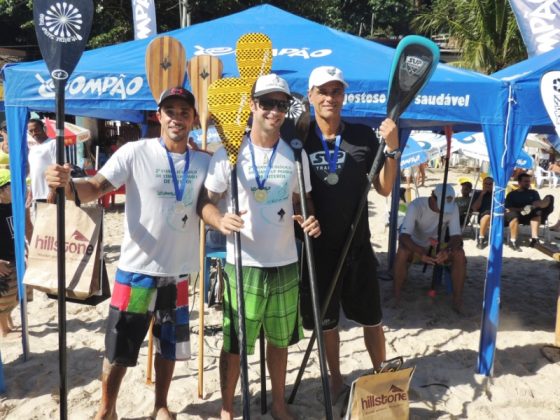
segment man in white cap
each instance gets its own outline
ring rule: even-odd
[[[322,66],[313,70],[309,78],[308,98],[315,111],[315,121],[311,126],[304,147],[310,159],[311,171],[312,197],[323,232],[320,238],[314,240],[317,284],[322,307],[324,306],[346,237],[355,216],[357,206],[367,186],[367,175],[371,168],[378,149],[379,142],[372,128],[359,124],[352,124],[342,121],[341,115],[347,84],[340,69],[332,66]],[[344,268],[323,320],[323,330],[327,361],[329,367],[331,392],[333,404],[343,400],[349,388],[344,382],[340,371],[338,319],[341,306],[347,318],[363,326],[364,341],[374,368],[379,369],[386,356],[378,281],[376,272],[377,262],[371,245],[367,206],[360,216],[352,246],[346,258]],[[380,133],[386,140],[386,160],[383,168],[373,184],[377,192],[385,196],[390,195],[397,173],[397,163],[399,142],[397,127],[391,119],[385,119],[380,126]],[[305,264],[301,306],[304,327],[311,330],[314,326],[307,269]]]
[[[445,201],[441,239],[437,234],[441,200],[444,193],[443,184],[438,184],[430,197],[419,197],[412,201],[408,207],[401,229],[399,240],[399,245],[394,264],[394,290],[396,301],[400,300],[401,289],[406,279],[409,264],[414,261],[431,265],[451,263],[451,276],[453,287],[453,308],[460,313],[462,309],[462,294],[466,271],[466,258],[464,253],[458,207],[454,201],[455,197],[454,189],[450,185],[446,185]],[[447,228],[449,232],[449,239],[445,245],[440,247],[439,253],[430,253],[430,249],[435,251],[438,241],[443,244]]]
[[[292,98],[287,82],[274,73],[258,78],[253,88],[251,97],[252,125],[250,133],[243,139],[238,155],[237,165],[239,214],[233,214],[231,207],[223,214],[217,204],[223,196],[231,203],[230,177],[231,168],[224,148],[218,149],[211,160],[205,186],[207,193],[200,196],[199,211],[204,221],[227,235],[227,259],[223,306],[223,344],[220,360],[220,377],[222,397],[221,419],[230,419],[234,417],[233,401],[240,370],[236,285],[233,232],[240,232],[242,269],[243,276],[247,354],[253,353],[256,340],[262,326],[267,340],[267,362],[271,380],[272,394],[271,416],[276,419],[293,419],[287,407],[284,396],[288,346],[297,343],[303,335],[298,307],[299,299],[299,274],[293,220],[297,220],[308,235],[317,236],[321,233],[319,222],[311,215],[305,222],[297,210],[300,200],[293,150],[280,137],[280,129],[285,119]],[[308,158],[304,156],[304,177],[306,181],[306,191],[310,191]]]

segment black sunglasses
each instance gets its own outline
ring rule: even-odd
[[[262,110],[267,111],[271,111],[275,107],[280,112],[285,113],[289,110],[290,106],[290,101],[285,100],[281,100],[261,98],[262,99],[257,99],[259,105]]]

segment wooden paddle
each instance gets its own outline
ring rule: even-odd
[[[241,78],[245,78],[249,84],[253,85],[259,76],[270,73],[272,64],[272,43],[269,37],[261,33],[249,33],[240,37],[236,44],[236,61],[239,73]],[[265,414],[267,410],[266,381],[266,357],[264,331],[262,327],[259,336],[260,369],[261,383],[261,414]]]
[[[146,50],[145,61],[145,65],[146,75],[151,92],[154,99],[157,104],[162,93],[166,90],[173,87],[183,86],[185,75],[186,63],[185,59],[186,55],[185,50],[181,43],[175,38],[168,36],[162,36],[154,39],[150,42]],[[152,384],[153,348],[153,332],[154,318],[152,317],[150,324],[148,336],[148,354],[146,378],[146,384]]]
[[[192,58],[188,63],[187,68],[192,92],[196,98],[197,110],[200,122],[202,135],[202,149],[206,151],[207,145],[207,131],[209,119],[208,102],[208,89],[211,83],[217,79],[221,78],[223,67],[221,60],[217,57],[206,55],[200,55]],[[198,397],[203,399],[204,351],[204,317],[205,275],[206,257],[205,246],[205,223],[201,218],[200,225],[200,272],[199,277],[200,281],[199,306],[199,344],[198,367]]]
[[[56,119],[57,123],[56,150],[56,162],[59,166],[64,164],[64,123],[65,115],[64,104],[66,83],[76,66],[86,46],[92,25],[93,15],[93,2],[89,0],[75,0],[70,3],[45,0],[34,0],[33,5],[33,13],[35,30],[39,48],[55,87]],[[58,295],[59,354],[60,394],[60,419],[67,419],[66,325],[66,280],[65,251],[63,247],[59,247],[57,253]],[[65,223],[65,199],[64,188],[57,188],[57,240],[59,244],[66,242]],[[28,353],[27,332],[27,324],[25,316],[22,316],[22,337],[25,359]],[[26,304],[25,293],[21,293],[20,300],[22,304],[22,313],[26,313]]]
[[[231,189],[231,201],[233,213],[239,214],[239,207],[236,164],[239,150],[250,114],[250,95],[252,84],[251,80],[240,78],[223,78],[213,82],[208,89],[208,105],[227,154],[231,169],[230,181]],[[240,360],[240,373],[243,402],[243,419],[250,419],[250,404],[245,324],[245,310],[243,292],[241,251],[241,241],[240,232],[234,232],[234,253],[236,276],[236,290]]]

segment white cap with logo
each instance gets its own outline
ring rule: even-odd
[[[455,192],[452,185],[448,184],[446,186],[445,198],[444,213],[452,213],[455,206],[454,200],[455,196]],[[437,202],[437,207],[439,208],[441,204],[442,194],[443,196],[443,191],[444,184],[437,184],[434,190],[434,194],[436,198]]]
[[[346,89],[348,86],[344,79],[342,70],[336,67],[332,66],[321,66],[314,69],[311,73],[309,79],[309,90],[316,86],[318,87],[332,81],[337,81],[343,84]]]
[[[278,92],[286,94],[289,98],[293,98],[292,97],[288,84],[284,79],[273,73],[261,76],[260,76],[254,84],[252,92],[252,96],[256,98],[270,93]]]

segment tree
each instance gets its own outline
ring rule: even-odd
[[[526,58],[527,54],[513,14],[507,0],[435,0],[430,7],[424,9],[413,21],[413,26],[420,32],[427,34],[448,33],[451,39],[455,40],[461,53],[461,59],[453,64],[461,67],[468,68],[489,74]]]

